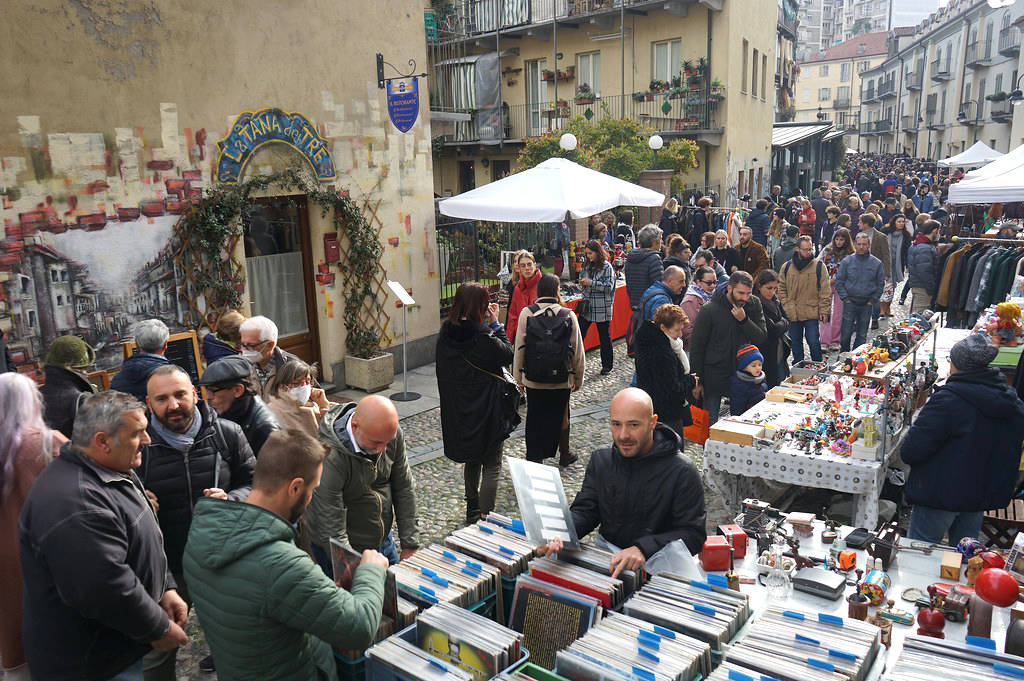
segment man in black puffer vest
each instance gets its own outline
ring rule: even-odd
[[[613,447],[593,451],[580,491],[570,507],[577,535],[581,538],[598,527],[601,537],[615,549],[611,564],[614,577],[624,570],[638,570],[675,540],[681,540],[693,555],[700,551],[706,537],[705,523],[706,517],[702,482],[695,466],[680,450],[681,440],[671,429],[659,423],[648,394],[637,388],[626,388],[615,395],[610,408]],[[538,549],[542,555],[561,550],[561,540],[557,539]]]
[[[255,461],[249,444],[239,425],[224,419],[219,419],[214,409],[199,399],[189,377],[180,367],[172,364],[155,369],[147,383],[148,431],[151,443],[143,449],[141,464],[137,470],[147,494],[157,509],[168,565],[183,599],[190,604],[188,588],[182,573],[182,558],[197,499],[208,497],[244,501],[251,490]],[[152,651],[145,656],[144,665],[146,681],[174,680],[175,652]]]

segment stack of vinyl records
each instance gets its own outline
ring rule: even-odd
[[[561,553],[558,558],[540,557],[530,562],[530,576],[543,581],[549,582],[598,599],[605,608],[616,608],[625,600],[627,593],[623,580],[605,575],[561,560]],[[634,573],[630,577],[631,584],[635,590],[636,577]]]
[[[755,671],[755,680],[762,674],[784,681],[863,681],[875,660],[880,644],[880,632],[876,626],[857,620],[830,615],[799,612],[770,606],[749,628],[741,641],[729,647],[725,654],[726,662]]]
[[[389,568],[397,583],[398,592],[413,602],[425,607],[442,602],[452,603],[461,607],[467,608],[496,593],[500,594],[500,570],[494,566],[477,562],[470,557],[435,544],[419,550],[408,558]]]
[[[534,663],[549,669],[553,666],[556,652],[564,648],[585,634],[602,616],[602,603],[598,598],[523,574],[517,581],[509,618],[509,628],[523,633],[525,646],[531,651],[531,657]]]
[[[524,654],[523,636],[484,617],[450,605],[442,603],[423,611],[417,620],[416,629],[417,645],[435,657],[448,662],[470,673],[476,681],[488,681],[522,658]]]
[[[682,633],[710,644],[712,650],[718,651],[732,639],[749,618],[751,613],[748,596],[742,593],[696,580],[687,579],[666,573],[656,575],[623,605],[623,613],[673,631]]]
[[[410,678],[419,681],[476,681],[471,673],[453,665],[443,663],[414,644],[396,636],[393,636],[382,641],[366,651],[366,655],[375,664],[379,664],[401,674],[402,679]]]
[[[534,556],[535,548],[523,535],[486,521],[482,520],[474,524],[457,530],[445,539],[445,546],[467,555],[481,562],[498,567],[504,577],[513,578],[526,571],[530,560]]]
[[[683,635],[655,627],[646,621],[611,612],[584,636],[556,655],[556,672],[574,681],[591,681],[596,678],[608,680],[633,681],[640,679],[651,681],[688,681],[706,677],[712,668],[711,651],[708,644]]]
[[[582,567],[602,575],[611,576],[612,571],[611,566],[612,552],[594,546],[583,544],[579,550],[565,548],[557,554],[558,560]],[[646,578],[646,573],[642,571],[624,570],[617,577],[623,582],[624,598],[628,598],[642,585]]]
[[[986,639],[975,641],[980,645],[972,645],[962,642],[911,635],[904,639],[902,651],[887,678],[891,681],[932,681],[937,678],[947,681],[977,681],[981,679],[1024,678],[1024,659],[1018,656],[998,652],[994,649],[986,648],[984,644],[993,642]]]

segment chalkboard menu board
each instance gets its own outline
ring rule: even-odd
[[[199,380],[202,373],[197,335],[194,329],[173,334],[168,337],[167,349],[164,354],[168,361],[182,368],[190,377],[194,386]],[[134,339],[123,342],[123,354],[126,359],[136,353],[137,349]]]

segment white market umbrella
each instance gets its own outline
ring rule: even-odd
[[[845,154],[849,155],[851,154],[855,154],[859,153],[859,151],[851,148],[847,148],[845,152]]]
[[[501,222],[561,222],[568,212],[572,218],[583,218],[619,206],[661,206],[665,199],[664,195],[655,191],[585,167],[563,158],[551,158],[530,169],[514,174],[459,195],[441,200],[438,205],[441,213],[450,217]]]
[[[953,156],[937,161],[937,164],[942,167],[962,167],[979,166],[987,164],[1003,156],[1002,152],[997,151],[980,141],[966,150]]]
[[[1022,145],[982,168],[966,175],[964,180],[950,186],[949,201],[960,204],[1024,201],[1024,145]]]

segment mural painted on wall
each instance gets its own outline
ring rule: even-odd
[[[120,364],[119,342],[130,336],[132,323],[141,318],[161,317],[175,330],[202,325],[202,321],[190,319],[181,296],[190,294],[173,257],[179,248],[173,228],[189,203],[217,181],[219,149],[215,140],[228,137],[238,119],[233,111],[221,128],[181,126],[176,103],[159,103],[159,130],[125,127],[89,132],[47,131],[44,119],[34,114],[16,117],[17,145],[0,149],[0,328],[20,370],[36,376],[51,339],[66,333],[78,334],[97,347],[101,369]],[[414,198],[430,197],[430,134],[402,135],[390,128],[383,99],[368,83],[367,96],[340,103],[330,91],[321,92],[322,110],[315,125],[303,116],[310,130],[328,149],[327,161],[339,187],[358,197],[383,196],[392,210]],[[437,259],[429,239],[426,248],[413,248],[418,266],[428,270]],[[319,306],[329,316],[337,302],[321,287]],[[416,230],[433,234],[432,213],[425,209]],[[325,337],[343,354],[336,327],[324,326]],[[241,169],[242,174],[271,172],[257,161]],[[325,157],[310,146],[306,161],[323,164]],[[400,233],[400,227],[388,227],[380,234],[383,240]],[[0,121],[10,131],[11,121]]]
[[[121,364],[121,340],[130,336],[134,322],[157,316],[177,331],[183,329],[178,289],[182,278],[172,259],[178,249],[173,228],[178,218],[172,215],[109,222],[98,220],[73,224],[22,222],[18,228],[20,239],[6,239],[0,266],[0,278],[5,276],[11,326],[6,336],[16,363],[34,368],[55,337],[68,334],[80,336],[97,349],[97,368],[106,369]]]

